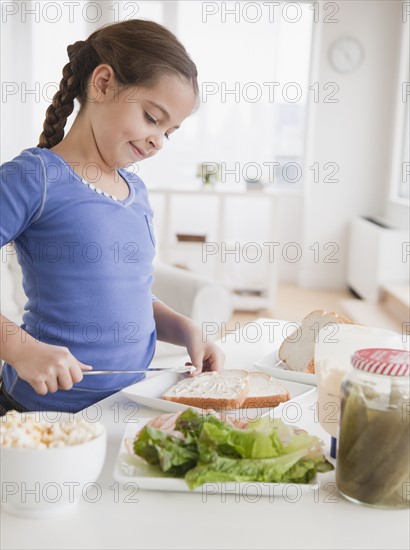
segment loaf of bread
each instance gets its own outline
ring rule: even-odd
[[[289,392],[282,383],[272,377],[260,372],[249,373],[243,370],[232,370],[228,369],[220,372],[210,372],[202,373],[197,376],[183,379],[172,387],[163,395],[163,399],[205,409],[221,410],[243,408],[274,407],[290,399]]]
[[[302,321],[299,329],[290,334],[283,342],[279,349],[279,357],[286,365],[290,370],[315,374],[314,361],[314,351],[315,343],[318,338],[318,334],[321,329],[329,326],[329,332],[328,336],[336,338],[337,330],[331,331],[331,324],[355,324],[351,320],[335,313],[322,310],[315,310],[307,315]]]

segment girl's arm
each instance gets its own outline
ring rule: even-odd
[[[70,352],[68,348],[47,344],[36,340],[8,318],[0,314],[0,358],[10,364],[17,372],[20,378],[29,383],[39,395],[44,395],[49,392],[54,392],[59,389],[70,390],[74,384],[80,382],[83,378],[82,371],[91,369],[92,367],[84,364],[77,360]]]
[[[201,327],[188,318],[176,312],[160,301],[154,301],[153,306],[158,340],[186,347],[192,363],[200,372],[204,368],[216,371],[222,369],[224,364],[224,354],[220,348],[213,342],[207,342],[203,336]]]

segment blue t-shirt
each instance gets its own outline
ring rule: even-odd
[[[0,247],[13,240],[23,275],[23,287],[28,298],[23,316],[22,328],[40,341],[56,345],[66,346],[77,359],[98,369],[147,369],[155,351],[156,334],[151,289],[153,278],[152,262],[155,254],[155,244],[152,225],[152,213],[145,185],[137,175],[120,168],[117,173],[129,186],[129,197],[122,201],[103,192],[97,187],[81,179],[64,159],[50,150],[35,147],[23,151],[19,156],[1,166]],[[39,396],[30,385],[19,378],[15,370],[6,362],[2,372],[4,388],[17,401],[30,410],[78,411],[139,380],[142,375],[101,375],[87,376],[71,390]]]

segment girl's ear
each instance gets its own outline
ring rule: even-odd
[[[95,68],[90,78],[88,90],[88,100],[92,102],[101,102],[105,101],[115,94],[116,86],[117,86],[114,72],[111,66],[103,63]]]

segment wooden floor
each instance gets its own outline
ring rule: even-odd
[[[278,293],[277,305],[273,312],[275,318],[295,321],[300,322],[305,315],[316,309],[322,309],[330,312],[343,313],[341,310],[340,300],[351,298],[352,294],[347,290],[329,291],[331,290],[304,289],[295,285],[287,284],[280,284]]]
[[[236,311],[233,315],[227,328],[233,328],[236,322],[243,324],[250,322],[258,318],[263,317],[300,322],[308,313],[316,309],[322,309],[339,313],[343,313],[340,303],[340,300],[352,298],[350,291],[324,291],[313,289],[304,289],[292,284],[280,284],[278,289],[276,306],[273,311],[266,310],[262,310],[258,312],[242,312]]]
[[[369,307],[361,300],[354,300],[352,294],[347,290],[321,290],[301,288],[293,284],[280,283],[278,287],[276,305],[272,311],[266,310],[251,312],[235,311],[230,321],[226,326],[227,330],[235,327],[235,323],[239,322],[243,325],[261,317],[300,322],[307,314],[316,309],[322,309],[340,314],[349,317],[358,323],[370,326],[376,326],[401,332],[402,326],[399,320],[387,315],[385,311],[376,304],[372,305],[372,310],[366,317],[359,311],[356,316],[354,310],[348,311],[344,305],[348,302],[357,302],[356,308]]]

